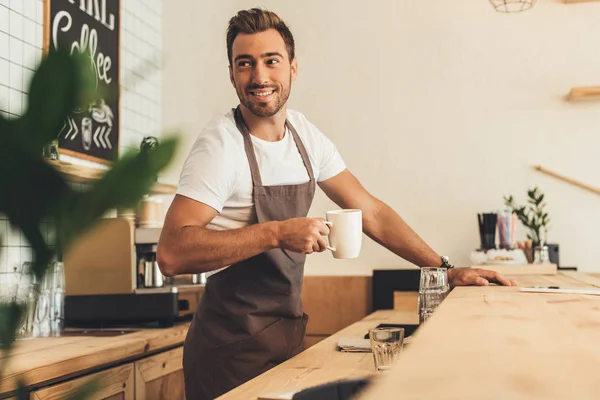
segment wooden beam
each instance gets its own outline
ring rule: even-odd
[[[543,173],[576,186],[596,194],[600,196],[600,188],[595,187],[566,176],[548,169],[540,165],[535,165],[533,168]]]
[[[567,96],[567,100],[570,101],[595,100],[600,100],[600,86],[588,86],[584,87],[573,87]]]

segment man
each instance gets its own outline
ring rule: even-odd
[[[443,266],[449,268],[448,275],[452,285],[486,285],[492,282],[508,285],[513,284],[494,272],[475,269],[455,269],[429,247],[389,206],[372,196],[348,170],[333,144],[301,114],[286,108],[292,84],[298,73],[293,37],[287,26],[274,13],[258,9],[240,12],[230,20],[227,36],[230,78],[241,103],[236,109],[210,123],[198,137],[184,165],[177,194],[167,214],[158,249],[158,262],[164,275],[207,272],[210,276],[185,342],[184,361],[186,396],[193,400],[215,398],[287,359],[301,351],[307,318],[303,312],[300,298],[305,254],[325,251],[327,244],[324,238],[330,231],[321,218],[306,218],[317,184],[340,208],[362,209],[364,232],[374,240],[417,266]]]

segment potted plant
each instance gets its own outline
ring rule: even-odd
[[[72,189],[61,174],[45,160],[42,154],[44,146],[56,139],[64,121],[76,107],[89,104],[99,96],[91,82],[83,55],[70,55],[63,51],[52,51],[41,63],[33,76],[29,90],[29,105],[22,117],[14,119],[7,119],[0,115],[0,185],[5,195],[0,196],[0,212],[8,217],[11,225],[21,230],[33,249],[33,262],[30,272],[40,282],[54,259],[59,259],[75,238],[95,225],[107,210],[118,208],[133,208],[151,188],[159,171],[165,168],[173,157],[177,140],[167,138],[148,151],[126,153],[114,163],[102,178],[90,184],[89,190],[79,192]],[[10,353],[24,308],[13,301],[0,303],[0,378],[10,362]],[[52,221],[56,235],[56,246],[49,246],[41,230],[43,221]],[[69,398],[74,399],[85,398],[97,383],[92,381],[92,386],[86,386]],[[16,396],[19,400],[29,398],[25,389],[27,382],[19,381]]]
[[[519,206],[516,204],[512,195],[504,197],[505,205],[511,208],[524,226],[528,228],[530,232],[527,234],[527,238],[531,240],[537,245],[542,245],[546,243],[550,220],[545,209],[547,204],[544,201],[545,195],[540,191],[538,187],[535,187],[527,191],[527,205]]]

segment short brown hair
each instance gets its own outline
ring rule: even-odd
[[[250,34],[258,33],[270,29],[274,29],[278,31],[285,42],[290,61],[295,58],[295,44],[293,36],[290,30],[283,20],[273,12],[257,8],[239,11],[235,16],[230,19],[227,31],[227,48],[229,63],[232,64],[232,52],[233,42],[239,33]]]

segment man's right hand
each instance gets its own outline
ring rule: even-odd
[[[293,218],[278,223],[278,237],[279,247],[288,250],[300,253],[309,254],[316,252],[324,252],[327,248],[327,242],[323,236],[329,234],[329,228],[324,222],[323,218]]]

